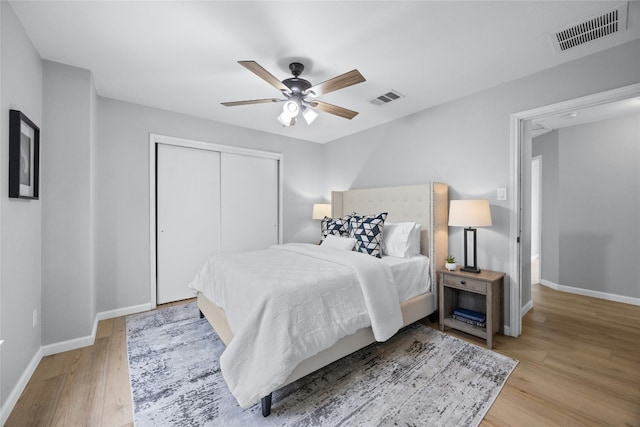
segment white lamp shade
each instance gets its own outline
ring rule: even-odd
[[[290,117],[295,117],[298,115],[300,107],[299,106],[295,101],[289,100],[283,105],[283,113],[284,113]]]
[[[325,216],[330,218],[331,214],[331,204],[314,204],[313,206],[312,219],[324,219]]]
[[[278,121],[284,126],[294,126],[296,123],[296,118],[300,111],[300,107],[299,103],[291,99],[284,103],[283,107],[283,111],[278,117]]]
[[[277,118],[280,123],[284,126],[290,126],[295,125],[295,117],[290,117],[287,113],[283,112]]]
[[[474,227],[487,226],[491,226],[492,222],[489,204],[488,200],[450,200],[449,219],[448,225],[451,226]]]
[[[306,108],[303,108],[303,114],[302,112],[303,117],[309,126],[318,116],[318,115],[315,111],[308,107],[304,107]]]

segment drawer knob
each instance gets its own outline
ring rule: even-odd
[[[461,282],[459,282],[463,285],[467,283],[466,282],[465,280],[461,280]]]

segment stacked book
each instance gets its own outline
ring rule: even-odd
[[[470,324],[477,327],[486,328],[486,314],[463,308],[456,308],[453,312],[452,317],[457,320],[466,323]]]

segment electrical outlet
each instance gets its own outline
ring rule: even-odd
[[[35,309],[33,311],[33,328],[36,328],[38,319],[38,311],[39,310]]]
[[[505,188],[498,188],[497,191],[497,200],[500,201],[506,201],[507,199],[507,189]]]

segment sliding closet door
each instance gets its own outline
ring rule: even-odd
[[[221,153],[221,221],[223,225],[221,232],[221,252],[233,252],[263,249],[278,243],[278,210],[279,192],[278,173],[279,161],[275,159],[227,153]]]
[[[157,304],[190,298],[195,295],[186,285],[191,282],[206,260],[212,255],[220,252],[220,152],[162,144],[157,144],[156,184],[157,202]]]

